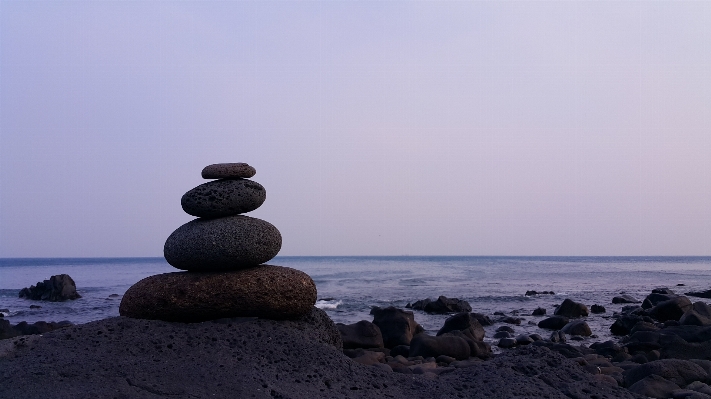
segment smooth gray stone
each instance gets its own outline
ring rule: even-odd
[[[164,246],[164,255],[169,264],[179,269],[193,271],[227,271],[243,269],[264,263],[275,257],[281,248],[282,240],[281,235],[277,228],[269,223],[260,219],[239,215],[213,219],[198,218],[181,226],[170,235]]]
[[[266,190],[259,183],[244,179],[221,179],[202,184],[185,193],[181,199],[181,206],[186,213],[194,216],[206,218],[216,218],[240,214],[252,211],[260,207],[266,199]]]
[[[206,179],[244,178],[250,178],[256,174],[255,168],[245,163],[221,163],[219,164],[213,164],[205,167],[202,171],[202,177]]]
[[[229,272],[196,273],[190,272],[165,273],[147,277],[130,287],[124,295],[119,308],[119,313],[123,316],[134,318],[182,322],[197,322],[232,317],[256,317],[274,319],[294,319],[308,314],[316,301],[316,285],[306,273],[291,268],[271,265],[262,265],[252,268]]]

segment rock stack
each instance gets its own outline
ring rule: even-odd
[[[163,254],[170,265],[186,271],[149,276],[130,287],[122,299],[119,310],[120,315],[135,318],[185,322],[196,322],[229,317],[256,317],[274,319],[294,319],[310,313],[316,299],[316,288],[312,279],[305,273],[290,268],[263,264],[278,254],[283,239],[276,227],[264,220],[240,215],[258,208],[266,200],[266,190],[258,183],[248,179],[256,173],[254,168],[244,163],[211,164],[203,169],[202,178],[217,179],[193,188],[182,197],[181,202],[184,212],[198,217],[175,230],[166,241]]]

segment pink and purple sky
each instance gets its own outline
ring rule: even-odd
[[[251,214],[277,225],[285,239],[281,255],[711,255],[711,2],[624,2],[310,1],[278,2],[0,1],[0,6],[0,257],[161,256],[164,241],[172,231],[192,218],[179,207],[182,194],[202,182],[200,171],[208,163],[248,162],[258,170],[254,179],[267,188],[267,201]]]

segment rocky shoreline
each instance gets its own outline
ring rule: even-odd
[[[631,392],[596,378],[576,362],[544,346],[528,346],[516,349],[486,361],[472,361],[449,367],[446,373],[403,374],[361,364],[344,355],[339,331],[324,312],[314,308],[309,315],[293,321],[250,318],[230,318],[198,323],[179,323],[118,317],[66,328],[41,335],[27,336],[0,341],[0,396],[35,398],[155,398],[159,397],[192,398],[222,397],[249,398],[517,398],[636,398]]]

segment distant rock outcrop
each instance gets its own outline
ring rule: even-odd
[[[57,301],[71,300],[81,298],[76,289],[76,285],[73,279],[67,274],[53,275],[49,279],[32,286],[24,288],[19,292],[19,297],[34,300]]]

